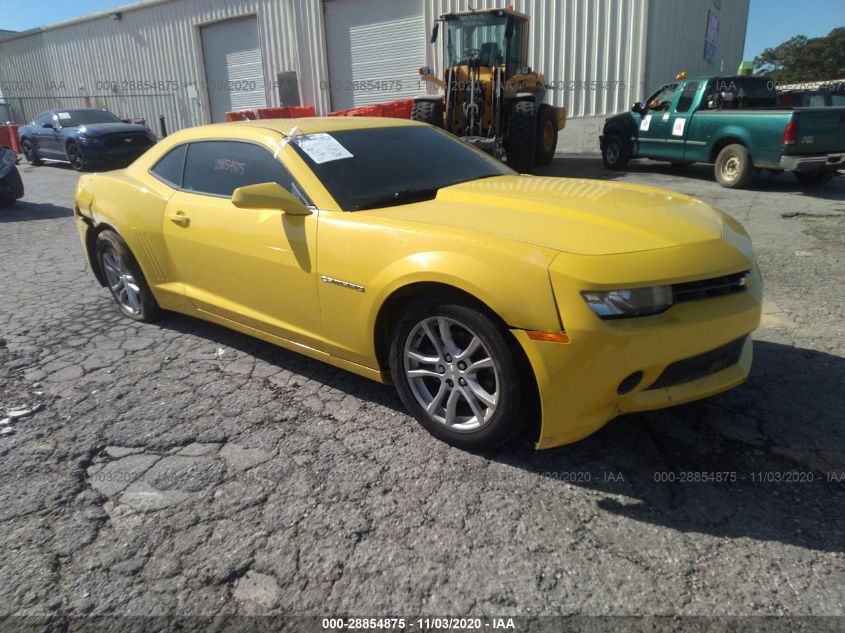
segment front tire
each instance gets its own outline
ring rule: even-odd
[[[423,122],[442,128],[444,123],[443,112],[443,102],[439,101],[415,101],[412,107],[411,120]]]
[[[618,134],[613,134],[607,138],[602,149],[602,158],[604,166],[608,169],[613,170],[621,170],[626,167],[630,159],[631,151],[628,143]]]
[[[80,172],[85,171],[86,167],[86,163],[78,146],[74,143],[68,143],[66,150],[67,157],[70,164],[73,169]]]
[[[520,369],[524,369],[516,342],[507,330],[489,315],[473,306],[453,299],[423,299],[408,306],[394,331],[389,360],[391,375],[401,399],[420,424],[436,437],[454,446],[471,451],[482,451],[497,448],[521,429],[528,403],[527,392]]]
[[[756,174],[749,152],[742,144],[729,144],[719,152],[714,165],[714,174],[717,181],[722,187],[734,189],[743,188],[749,184]]]
[[[156,320],[160,315],[161,311],[153,295],[137,262],[125,242],[112,230],[105,230],[97,235],[97,262],[109,289],[122,314],[134,320],[148,322]]]
[[[42,159],[38,156],[37,152],[28,140],[24,140],[21,144],[21,149],[28,164],[32,166],[41,166],[43,163]]]

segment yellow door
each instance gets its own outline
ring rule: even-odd
[[[316,264],[317,213],[306,216],[289,216],[276,209],[239,209],[233,205],[229,196],[236,187],[273,180],[289,188],[296,188],[279,161],[263,148],[247,143],[214,141],[191,144],[187,153],[182,189],[171,196],[165,211],[163,232],[170,257],[184,285],[185,293],[198,309],[286,338],[305,343],[320,335],[320,309],[317,295]]]

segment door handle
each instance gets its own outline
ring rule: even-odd
[[[168,219],[177,225],[185,227],[189,225],[191,219],[186,215],[184,211],[176,211],[176,212],[168,214]]]

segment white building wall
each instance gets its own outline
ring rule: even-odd
[[[131,6],[114,9],[122,15],[118,21],[107,14],[91,19],[82,18],[0,41],[0,80],[17,121],[26,122],[40,111],[60,107],[106,107],[122,117],[143,117],[156,130],[158,114],[165,114],[169,131],[209,121],[208,98],[203,77],[200,25],[256,14],[264,66],[268,105],[278,105],[277,72],[297,70],[302,104],[315,105],[321,112],[328,108],[326,95],[321,85],[326,68],[320,0],[152,0],[135,9]],[[117,82],[117,90],[108,87],[111,82]]]
[[[649,34],[646,57],[645,92],[650,94],[675,77],[678,72],[685,71],[689,77],[712,75],[736,75],[743,54],[750,0],[649,0],[648,17],[648,30]],[[712,63],[704,59],[704,45],[709,10],[719,15],[719,30],[716,48]]]

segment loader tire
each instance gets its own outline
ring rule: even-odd
[[[510,114],[508,130],[507,161],[512,168],[521,173],[530,173],[535,165],[537,117],[537,110],[534,101],[519,101],[514,106]]]
[[[423,122],[442,128],[443,126],[443,105],[441,101],[415,101],[412,107],[411,120]]]

